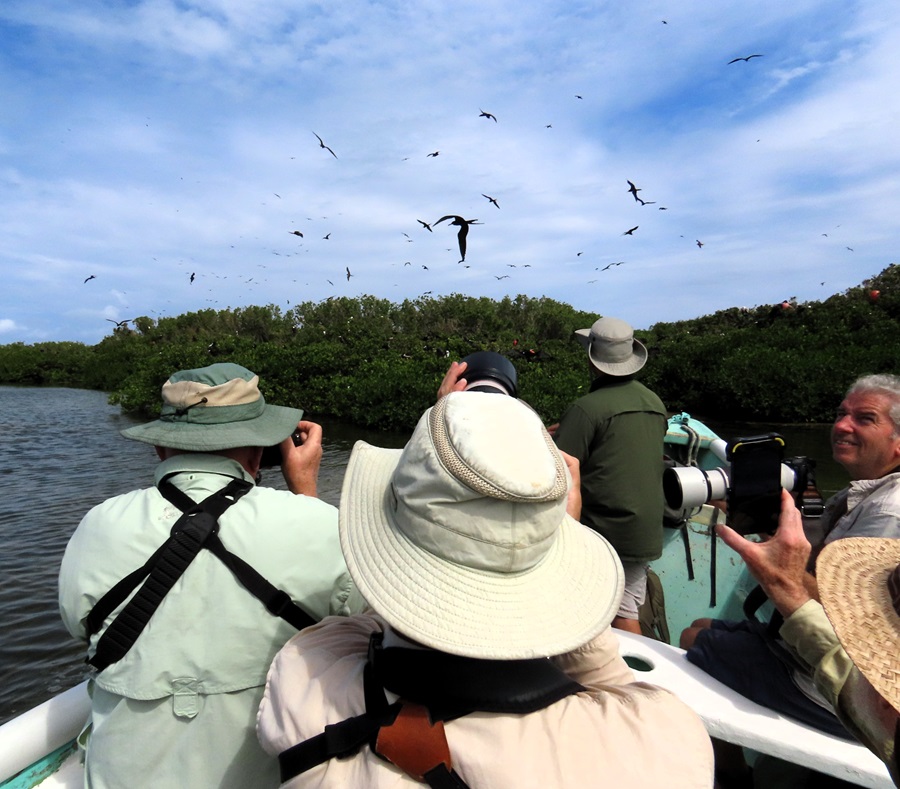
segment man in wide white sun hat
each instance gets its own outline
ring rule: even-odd
[[[571,474],[536,413],[516,399],[478,392],[453,392],[424,413],[404,450],[381,449],[358,441],[348,465],[340,509],[341,544],[351,576],[374,611],[348,618],[330,618],[292,638],[274,660],[256,725],[262,746],[281,759],[282,781],[289,786],[350,787],[414,786],[420,778],[434,787],[550,786],[555,787],[630,786],[711,787],[713,770],[710,742],[697,715],[667,691],[638,682],[621,658],[609,624],[618,608],[623,582],[621,565],[610,543],[566,513]]]

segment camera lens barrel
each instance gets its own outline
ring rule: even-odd
[[[513,397],[518,397],[517,372],[511,361],[499,353],[490,351],[477,351],[466,356],[462,361],[466,362],[467,368],[464,374],[468,383],[467,390],[504,392]]]
[[[715,468],[706,470],[695,467],[673,467],[665,469],[663,476],[663,490],[667,506],[675,511],[696,508],[711,500],[722,499],[726,497],[729,482],[726,468]]]

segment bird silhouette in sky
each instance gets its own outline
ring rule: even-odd
[[[623,235],[633,235],[634,231],[637,230],[639,226],[634,226],[628,230],[623,233]]]
[[[429,231],[429,232],[433,232],[430,224],[421,220],[415,220],[420,223],[423,227],[425,229]]]
[[[580,95],[576,94],[575,97],[577,99],[581,99],[584,98]]]
[[[641,203],[642,206],[656,204],[656,202],[654,201],[646,201],[636,196],[636,200]]]
[[[480,114],[479,117],[485,117],[485,118],[494,120],[495,124],[497,122],[497,118],[491,113],[480,110]]]
[[[321,148],[326,150],[331,153],[334,158],[338,158],[334,152],[330,147],[326,145],[320,136],[314,132],[313,133],[317,138],[319,142]]]
[[[349,282],[352,275],[349,269],[349,267],[346,267],[346,277],[348,282]]]
[[[135,319],[128,319],[120,321],[116,321],[112,319],[106,319],[107,321],[112,322],[116,324],[116,328],[125,328],[129,322]]]
[[[195,273],[192,272],[190,276],[190,283],[193,283],[195,279]]]
[[[631,193],[636,201],[641,201],[637,194],[638,191],[641,191],[641,189],[636,187],[634,183],[629,180],[625,181],[629,184],[629,188],[627,191]]]
[[[728,65],[735,63],[740,61],[749,62],[750,59],[764,56],[760,54],[754,54],[749,56],[736,58],[728,62]]]
[[[326,278],[326,282],[328,282],[328,284],[333,286],[334,284],[331,280],[327,279]]]
[[[500,209],[497,199],[482,193],[482,196],[489,200],[492,204],[494,204],[496,208]]]
[[[94,275],[90,275],[84,280],[83,284],[84,284],[91,280],[96,278],[96,276]]]
[[[705,245],[700,240],[696,240],[696,245],[697,243],[698,248],[701,248]]]
[[[331,233],[330,232],[323,237],[323,240],[329,240],[330,238]]]
[[[303,233],[301,231],[297,230],[292,230],[294,231],[287,231],[290,233],[302,238],[303,237]]]
[[[505,279],[510,277],[510,275],[501,275],[503,276],[494,275],[495,277],[495,279],[500,280]]]
[[[461,262],[465,261],[466,250],[467,244],[466,240],[470,225],[475,224],[480,224],[477,219],[467,220],[460,216],[456,215],[447,215],[432,224],[436,225],[446,220],[452,220],[449,224],[458,226],[459,230],[457,235],[458,239],[458,244],[461,257]]]
[[[440,153],[440,151],[439,150],[428,154],[426,158],[431,157],[437,157]]]

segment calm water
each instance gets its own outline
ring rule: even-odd
[[[85,512],[105,498],[150,485],[157,458],[151,446],[123,439],[118,431],[136,422],[108,404],[104,393],[60,388],[0,387],[0,624],[0,724],[84,679],[83,648],[66,632],[59,618],[57,600],[57,572],[67,541]],[[345,467],[353,444],[358,438],[380,446],[402,446],[407,436],[366,431],[323,420],[325,444],[319,482],[319,497],[337,506]],[[263,471],[263,484],[285,488],[279,470]]]
[[[83,648],[69,637],[58,616],[56,582],[58,567],[68,539],[88,508],[106,498],[151,484],[156,457],[151,446],[123,439],[118,431],[134,421],[107,404],[104,393],[68,389],[0,387],[0,616],[0,724],[84,679]],[[817,459],[820,488],[829,494],[846,484],[846,476],[830,459],[827,428],[709,423],[724,439],[776,430],[785,435],[787,455],[806,455]],[[337,506],[346,463],[355,440],[362,439],[379,446],[402,446],[407,436],[366,431],[322,419],[324,430],[324,453],[319,482],[319,495]],[[284,488],[278,469],[264,472],[263,484]]]

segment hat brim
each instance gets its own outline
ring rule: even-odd
[[[591,328],[575,330],[574,335],[587,352],[591,363],[599,370],[612,376],[624,376],[636,373],[645,366],[648,356],[647,350],[641,341],[633,338],[632,347],[632,355],[625,361],[616,363],[600,360],[591,353]]]
[[[303,410],[266,404],[261,415],[252,419],[222,424],[207,424],[178,421],[157,420],[121,430],[121,434],[126,438],[157,446],[190,451],[215,451],[246,446],[274,446],[292,434],[303,415]]]
[[[350,574],[367,602],[402,634],[435,649],[467,657],[501,659],[523,659],[566,653],[584,644],[608,626],[617,612],[624,587],[624,575],[616,552],[604,538],[566,515],[551,549],[539,563],[527,571],[503,573],[472,569],[444,560],[416,546],[394,526],[391,480],[403,450],[378,448],[360,441],[354,447],[343,484],[339,519],[341,545]]]
[[[900,617],[894,609],[887,583],[889,575],[900,563],[900,540],[891,538],[849,537],[832,542],[823,549],[816,561],[816,573],[821,602],[841,644],[853,662],[880,695],[886,699],[896,710],[900,711],[900,659],[896,649],[900,633]]]

